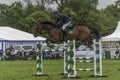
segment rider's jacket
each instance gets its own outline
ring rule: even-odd
[[[62,26],[72,20],[71,19],[69,16],[68,16],[64,14],[59,13],[57,19],[55,23],[58,27],[62,27]]]

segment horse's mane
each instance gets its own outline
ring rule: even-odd
[[[40,22],[40,24],[48,24],[52,26],[57,27],[57,25],[51,22],[46,21],[44,22]]]

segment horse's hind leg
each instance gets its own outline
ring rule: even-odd
[[[91,48],[92,43],[92,39],[91,41],[90,37],[84,38],[81,37],[80,39],[81,43],[82,44],[90,48]]]
[[[87,42],[87,46],[90,48],[92,48],[92,43],[93,45],[92,39],[89,38]]]

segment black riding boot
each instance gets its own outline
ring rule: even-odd
[[[66,30],[63,30],[64,39],[66,42],[67,38],[67,34]]]

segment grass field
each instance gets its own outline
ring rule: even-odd
[[[73,79],[63,78],[63,75],[59,75],[57,74],[63,73],[63,59],[58,59],[60,60],[44,60],[44,73],[50,76],[39,77],[35,76],[32,75],[36,74],[36,61],[34,60],[29,60],[21,61],[23,60],[11,61],[0,61],[0,80],[79,80],[77,79]],[[106,77],[98,78],[94,78],[92,77],[91,79],[90,75],[93,75],[93,71],[79,71],[78,73],[81,78],[80,80],[120,80],[120,71],[117,70],[120,69],[120,60],[103,60],[103,75],[108,76]],[[93,66],[92,63],[88,64],[90,63],[82,64],[81,62],[81,64],[77,64],[77,68],[80,65],[82,66],[80,67],[91,67]]]

